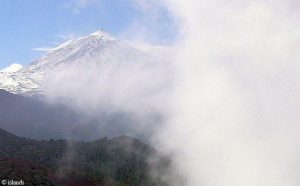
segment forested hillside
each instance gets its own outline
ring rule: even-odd
[[[165,185],[161,180],[155,179],[151,176],[149,161],[152,157],[156,156],[155,150],[151,147],[131,137],[123,136],[110,139],[104,138],[96,141],[88,142],[83,142],[60,140],[38,141],[18,137],[1,129],[0,132],[0,179],[24,180],[25,183],[31,185],[105,185],[136,186]],[[158,158],[159,164],[166,170],[170,162],[167,158]]]

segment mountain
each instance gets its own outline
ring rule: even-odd
[[[16,63],[12,64],[9,66],[1,70],[0,71],[1,72],[12,73],[17,72],[23,68],[23,66],[19,64],[14,64]]]
[[[153,178],[150,173],[151,168],[149,162],[152,157],[156,157],[156,163],[165,169],[160,169],[161,175],[168,169],[170,162],[167,157],[158,156],[154,148],[136,139],[126,136],[122,136],[110,139],[104,138],[95,141],[87,142],[83,142],[59,140],[40,141],[18,137],[4,130],[0,129],[0,180],[6,179],[13,180],[23,180],[26,185],[96,185],[119,186],[145,186],[166,185],[162,180]]]
[[[48,139],[52,138],[56,139],[61,138],[65,138],[77,140],[92,140],[106,136],[110,137],[125,134],[130,134],[135,136],[139,136],[137,134],[132,132],[127,126],[134,124],[130,117],[117,113],[111,115],[103,114],[95,118],[91,118],[82,113],[79,113],[61,104],[51,104],[46,102],[42,99],[38,99],[35,97],[31,97],[13,94],[4,90],[0,90],[0,127],[14,134],[19,136],[37,139]]]
[[[22,74],[18,71],[19,72],[14,72],[10,73],[6,72],[0,72],[0,89],[3,89],[13,93],[18,94],[29,92],[34,92],[39,89],[39,84],[28,77]]]
[[[60,137],[65,136],[65,129],[67,128],[72,130],[72,127],[78,126],[81,124],[79,118],[76,114],[65,107],[61,105],[51,105],[41,100],[31,97],[25,97],[20,95],[16,95],[11,93],[4,90],[0,90],[0,127],[14,134],[25,137],[29,137],[37,139],[59,138]]]
[[[100,30],[87,36],[72,39],[51,50],[45,55],[35,60],[27,66],[16,72],[0,72],[0,88],[16,94],[35,94],[39,93],[44,89],[41,86],[44,79],[57,69],[62,68],[66,69],[73,65],[96,66],[101,64],[114,62],[123,64],[130,63],[152,62],[156,60],[154,57],[143,51],[123,42],[119,41],[111,35],[102,30]]]
[[[151,71],[151,78],[142,79],[148,75],[142,71],[137,70],[128,64],[156,64],[158,59],[149,54],[130,45],[120,41],[104,31],[100,30],[87,36],[72,39],[51,50],[45,55],[35,60],[27,66],[16,72],[0,72],[0,127],[14,134],[24,137],[30,137],[35,139],[64,138],[76,140],[94,140],[106,136],[111,137],[125,134],[133,136],[143,140],[148,140],[149,136],[153,134],[155,127],[159,125],[161,118],[156,110],[152,108],[147,109],[144,103],[149,97],[143,98],[143,104],[139,102],[140,97],[151,95],[153,91],[157,91],[154,82],[162,79],[158,73]],[[79,70],[72,74],[77,78],[64,78],[54,73],[62,69],[71,69],[75,66]],[[54,92],[52,97],[43,95],[44,85],[51,84],[51,88]],[[90,69],[113,69],[112,71],[101,71],[105,74],[101,76],[98,70],[94,73],[90,73]],[[80,71],[82,67],[92,67],[85,71]],[[142,112],[136,113],[134,109],[141,111],[146,110],[146,115]],[[151,91],[145,90],[145,87],[152,87]],[[151,126],[149,129],[145,130],[146,125]],[[65,88],[69,91],[65,94]],[[72,86],[77,83],[79,86]],[[140,89],[137,85],[142,85]],[[71,96],[75,95],[76,99]],[[125,69],[126,73],[122,70]]]

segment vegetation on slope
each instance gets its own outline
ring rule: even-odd
[[[96,141],[88,142],[81,142],[61,140],[37,141],[18,137],[0,129],[0,179],[5,179],[22,180],[30,185],[88,185],[135,186],[165,185],[161,180],[151,178],[150,169],[148,161],[150,157],[155,156],[155,150],[151,147],[138,140],[125,136],[110,139],[104,138]],[[166,158],[159,158],[160,163],[165,167],[169,165],[169,160]]]

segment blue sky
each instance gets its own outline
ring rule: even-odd
[[[103,29],[117,36],[121,34],[135,24],[139,25],[142,24],[147,28],[151,28],[156,25],[152,33],[159,40],[167,42],[172,40],[172,35],[169,29],[171,22],[170,17],[165,10],[160,9],[158,18],[153,19],[146,16],[144,12],[134,6],[133,0],[41,0],[32,0],[28,1],[22,0],[2,0],[0,7],[0,68],[5,67],[12,63],[19,63],[25,65],[29,63],[35,58],[41,56],[45,52],[33,50],[34,48],[53,47],[66,40],[71,36],[75,36],[86,35],[99,29]]]

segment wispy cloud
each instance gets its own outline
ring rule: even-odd
[[[97,5],[99,5],[101,1],[102,0],[72,0],[68,1],[68,2],[64,4],[64,7],[71,10],[73,14],[74,12],[75,14],[80,12],[80,10],[88,6]]]
[[[99,0],[76,0],[75,3],[77,7],[84,7],[88,5],[95,4],[97,4],[101,1]]]
[[[39,47],[35,48],[32,48],[33,51],[40,51],[47,52],[53,49],[54,48],[48,47]]]
[[[72,33],[68,33],[64,34],[59,34],[54,36],[54,40],[51,44],[47,44],[51,46],[43,47],[37,47],[31,49],[34,51],[48,52],[50,51],[57,47],[59,45],[65,42],[75,38],[78,37],[78,34]]]
[[[66,41],[67,40],[73,39],[77,37],[76,34],[71,33],[69,34],[60,34],[56,35],[56,39],[57,38],[60,40]]]

